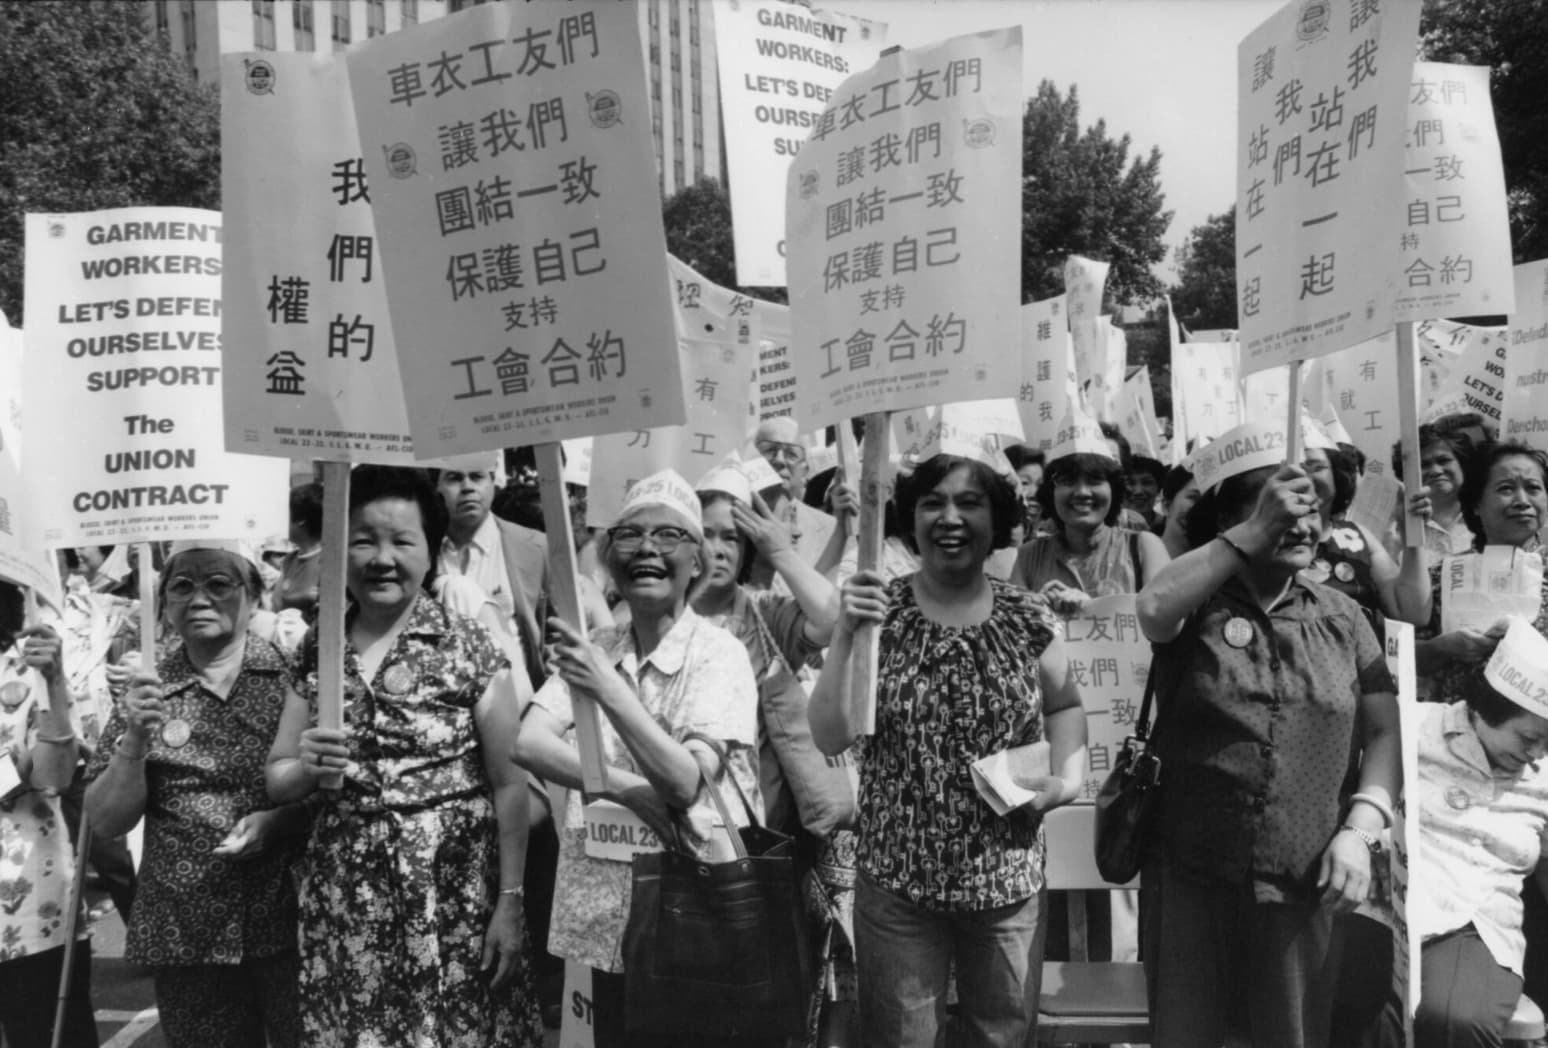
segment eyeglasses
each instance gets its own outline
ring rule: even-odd
[[[641,549],[645,540],[649,538],[655,550],[663,554],[671,554],[681,545],[686,542],[697,542],[694,536],[683,529],[671,526],[659,527],[648,532],[636,527],[626,526],[617,526],[607,531],[612,547],[621,553],[630,554],[637,552]]]
[[[755,445],[760,454],[766,458],[772,460],[781,458],[790,463],[799,463],[806,461],[807,453],[805,447],[799,444],[795,444],[771,441],[758,441]]]
[[[241,583],[226,576],[218,575],[200,579],[179,575],[169,580],[165,587],[165,593],[168,600],[181,603],[191,600],[201,590],[213,601],[219,602],[227,600],[236,595],[242,587]]]

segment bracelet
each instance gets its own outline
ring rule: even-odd
[[[40,732],[35,737],[36,742],[41,743],[59,745],[66,745],[76,741],[76,734],[72,732],[63,735],[55,736],[46,736]]]
[[[497,894],[500,896],[509,896],[524,897],[524,886],[518,886],[516,887],[500,889]]]
[[[1247,552],[1237,543],[1231,539],[1223,532],[1217,535],[1217,539],[1226,545],[1245,563],[1250,563],[1251,558]]]
[[[1383,818],[1386,827],[1391,827],[1395,821],[1393,809],[1387,804],[1372,794],[1362,792],[1358,792],[1350,796],[1351,809],[1354,804],[1363,802],[1376,810]]]
[[[1340,827],[1340,832],[1349,832],[1355,834],[1365,845],[1372,855],[1380,855],[1383,849],[1380,839],[1366,831],[1346,823]]]

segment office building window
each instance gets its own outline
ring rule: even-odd
[[[407,26],[418,24],[418,0],[400,0],[401,6],[401,19],[402,25]]]
[[[704,176],[704,149],[702,143],[696,141],[694,148],[694,173],[696,181]]]
[[[276,46],[275,0],[251,0],[254,18],[254,47],[260,50],[274,50]]]
[[[185,0],[180,8],[180,18],[183,34],[183,43],[185,60],[189,68],[197,79],[197,32],[196,13],[193,0]]]
[[[169,17],[167,7],[167,0],[155,0],[154,8],[155,28],[157,33],[163,35],[169,34]]]
[[[660,62],[660,48],[659,44],[652,42],[649,47],[649,60],[652,67],[658,67]]]
[[[332,18],[332,32],[333,46],[335,51],[343,50],[351,43],[352,31],[350,8],[348,3],[334,0]]]
[[[292,11],[295,42],[295,50],[300,51],[314,51],[315,47],[314,6],[313,0],[295,0]]]
[[[683,160],[680,154],[674,160],[674,185],[678,188],[682,188],[685,184],[685,169]]]
[[[670,63],[672,71],[680,71],[681,66],[679,50],[674,44],[671,52]]]
[[[674,112],[681,110],[683,103],[682,88],[675,83],[672,90],[672,95]]]
[[[647,7],[648,21],[649,26],[654,29],[659,27],[659,6],[660,0],[650,0]]]
[[[694,114],[702,114],[702,107],[701,96],[696,90],[692,97],[692,110]]]
[[[386,33],[386,13],[385,8],[386,0],[367,0],[367,27],[368,39]]]

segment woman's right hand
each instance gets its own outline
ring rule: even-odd
[[[298,760],[303,770],[318,788],[339,788],[342,784],[341,776],[350,763],[347,735],[343,730],[313,726],[303,731],[300,737],[298,749]]]
[[[122,702],[122,712],[126,722],[124,738],[143,748],[148,745],[166,719],[163,703],[163,691],[162,682],[155,674],[136,672],[129,677],[129,688]]]
[[[880,623],[884,620],[888,605],[888,599],[885,584],[880,574],[872,570],[860,570],[844,582],[841,591],[841,607],[836,632],[851,635],[861,626],[867,623]]]
[[[1299,525],[1305,517],[1319,514],[1317,497],[1311,480],[1300,466],[1286,462],[1263,485],[1252,514],[1247,523],[1251,525],[1276,547],[1284,534]]]
[[[1491,657],[1500,640],[1508,629],[1508,620],[1502,619],[1485,631],[1472,628],[1464,628],[1442,634],[1435,638],[1434,645],[1445,657],[1453,661],[1465,663],[1477,663]]]

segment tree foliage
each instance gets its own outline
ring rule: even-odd
[[[734,248],[730,199],[726,188],[716,179],[704,177],[693,185],[685,187],[665,202],[663,213],[668,252],[713,283],[751,296],[782,303],[788,300],[784,288],[739,287],[735,282]]]
[[[1235,207],[1208,217],[1204,223],[1193,228],[1177,255],[1179,280],[1170,292],[1174,314],[1179,321],[1191,330],[1238,328],[1235,280]]]
[[[1504,167],[1514,255],[1517,263],[1548,257],[1548,0],[1426,0],[1421,17],[1421,50],[1426,60],[1490,66],[1492,99]]]
[[[1082,132],[1079,125],[1079,103],[1075,86],[1063,97],[1053,82],[1045,79],[1024,110],[1022,286],[1024,301],[1040,300],[1063,292],[1063,266],[1071,253],[1110,263],[1106,298],[1121,305],[1145,301],[1159,294],[1162,286],[1150,268],[1164,259],[1167,249],[1162,239],[1171,221],[1160,185],[1160,150],[1153,148],[1147,158],[1129,158],[1130,136],[1110,139],[1102,119]]]
[[[8,0],[0,3],[0,306],[13,323],[21,322],[25,212],[71,212],[116,207],[156,205],[219,208],[219,96],[213,87],[200,87],[145,23],[142,4],[92,0],[77,2],[35,2]]]

